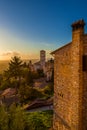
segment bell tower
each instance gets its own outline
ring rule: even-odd
[[[45,66],[46,54],[47,53],[43,50],[41,50],[40,53],[40,63],[42,67]]]

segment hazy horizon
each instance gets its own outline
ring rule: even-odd
[[[45,49],[47,53],[47,57],[51,57],[50,52],[71,41],[72,37],[71,24],[77,20],[82,19],[82,18],[87,22],[86,12],[87,8],[86,5],[87,1],[85,0],[80,1],[80,2],[73,0],[62,1],[58,0],[9,0],[0,0],[0,60],[6,60],[15,55],[22,57],[22,59],[31,59],[31,56],[34,60],[39,58],[39,51],[43,49],[44,51]]]

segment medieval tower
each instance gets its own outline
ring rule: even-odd
[[[42,67],[45,66],[46,56],[46,52],[43,50],[41,50],[40,53],[40,63]]]
[[[51,53],[54,55],[54,122],[53,124],[54,130],[87,130],[87,34],[84,34],[84,24],[85,26],[84,20],[80,20],[72,24],[72,41],[64,46],[58,49]]]

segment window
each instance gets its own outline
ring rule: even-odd
[[[83,71],[87,71],[87,55],[84,55],[83,58]]]

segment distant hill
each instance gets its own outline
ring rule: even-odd
[[[8,68],[8,65],[9,61],[7,60],[0,60],[0,73],[4,73],[2,72]],[[28,63],[29,61],[29,60],[33,61],[31,62],[34,63],[38,61],[38,59],[24,59],[23,62],[24,62]]]
[[[8,65],[9,61],[0,61],[0,73],[1,73],[8,68]]]

